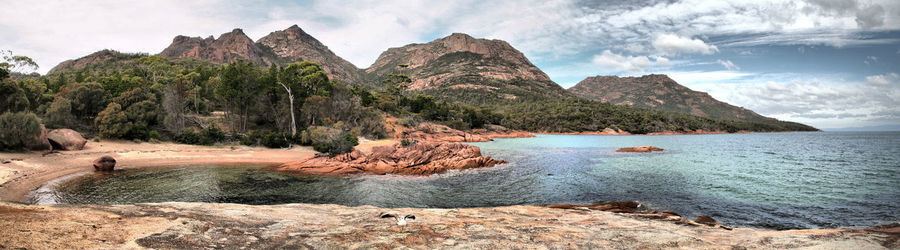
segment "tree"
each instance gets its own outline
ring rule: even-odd
[[[17,86],[13,80],[5,79],[0,81],[0,113],[5,112],[18,112],[26,110],[29,106],[29,102],[27,97],[24,91]]]
[[[54,99],[54,100],[46,110],[46,123],[49,127],[56,128],[63,128],[73,126],[72,121],[75,119],[71,112],[71,102],[69,99],[62,97],[58,97]]]
[[[277,82],[287,93],[289,100],[289,110],[291,118],[291,134],[296,136],[295,101],[299,101],[295,97],[294,93],[297,92],[302,104],[308,96],[314,95],[327,96],[330,89],[333,85],[329,81],[327,74],[317,63],[308,61],[303,61],[299,63],[293,63],[284,68],[279,75]]]
[[[82,83],[73,82],[68,84],[61,89],[57,96],[66,98],[72,101],[71,102],[72,112],[77,118],[91,120],[102,110],[106,107],[108,100],[106,93],[102,86],[98,83],[94,82]]]
[[[37,116],[32,113],[20,112],[8,112],[0,115],[0,150],[15,150],[24,148],[30,145],[37,145],[37,138],[41,135],[42,131],[40,125],[41,123]]]
[[[215,93],[225,99],[228,110],[225,117],[230,119],[229,125],[232,131],[246,131],[248,120],[248,115],[250,108],[255,101],[254,99],[261,89],[258,79],[259,71],[252,63],[239,60],[226,65],[220,73],[220,83],[216,89]]]
[[[99,129],[101,136],[108,138],[122,138],[129,133],[133,125],[128,119],[120,104],[113,102],[108,105],[104,110],[100,112],[95,120],[96,125]]]
[[[0,51],[0,80],[7,79],[12,72],[17,72],[22,73],[35,70],[39,67],[32,59],[26,56],[14,55],[9,49],[4,51]]]

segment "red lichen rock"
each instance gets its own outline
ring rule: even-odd
[[[60,146],[59,150],[82,150],[87,142],[87,140],[80,135],[80,133],[70,129],[56,129],[49,132],[47,138],[55,142]]]
[[[663,149],[652,146],[639,146],[637,147],[631,147],[621,148],[616,151],[617,152],[637,152],[646,153],[656,151],[663,151]]]
[[[357,150],[350,153],[330,157],[326,155],[321,155],[301,161],[288,163],[278,166],[276,170],[316,175],[378,174],[419,175],[427,175],[443,173],[449,170],[462,170],[474,168],[492,167],[497,164],[505,163],[505,161],[493,159],[487,156],[482,156],[478,147],[473,146],[462,143],[438,142],[420,142],[403,148],[398,142],[392,145],[373,148],[371,154],[365,155]]]
[[[96,171],[113,171],[116,164],[116,160],[113,157],[108,155],[105,155],[98,158],[93,161],[93,167],[94,167]]]
[[[695,222],[702,224],[709,225],[716,225],[717,223],[717,221],[709,216],[705,215],[699,215],[695,220]]]

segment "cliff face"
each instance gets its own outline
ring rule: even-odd
[[[382,53],[373,65],[366,70],[371,79],[382,79],[393,73],[401,73],[409,75],[413,80],[409,90],[461,89],[479,92],[492,93],[498,97],[510,99],[516,98],[522,94],[517,92],[527,92],[543,95],[565,95],[564,91],[543,72],[532,64],[523,54],[504,41],[498,40],[477,39],[465,34],[456,33],[424,44],[412,44],[397,48],[392,48]],[[409,65],[405,69],[398,65]]]
[[[734,119],[760,121],[774,121],[774,119],[762,116],[750,110],[735,106],[716,100],[706,93],[692,90],[679,84],[665,75],[647,75],[639,77],[598,76],[587,78],[567,90],[571,93],[583,98],[620,105],[626,105],[672,112],[677,112],[699,116],[721,119]]]
[[[274,63],[272,59],[265,56],[263,50],[258,46],[240,29],[235,29],[231,32],[225,33],[216,39],[211,36],[204,39],[199,37],[194,37],[178,36],[174,38],[172,44],[160,53],[161,56],[176,58],[192,58],[201,60],[205,60],[216,63],[227,63],[239,59],[243,59],[256,64],[266,65],[270,65]]]

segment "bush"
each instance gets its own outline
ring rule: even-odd
[[[285,148],[290,146],[290,142],[287,139],[288,135],[287,135],[273,131],[269,131],[271,132],[266,133],[262,140],[262,145],[266,147],[273,148]]]
[[[32,113],[19,112],[13,113],[8,112],[0,115],[0,150],[14,150],[23,149],[30,145],[37,145],[37,139],[41,134],[40,121],[37,116]]]
[[[314,126],[308,128],[302,132],[301,141],[303,145],[311,145],[317,151],[334,155],[351,152],[354,146],[358,145],[358,140],[355,134],[346,132],[339,129],[326,127]]]
[[[174,140],[177,142],[185,144],[199,144],[201,140],[201,136],[193,131],[192,129],[188,129],[186,130],[180,134],[175,136]]]
[[[224,131],[214,125],[207,128],[201,130],[200,135],[200,144],[205,145],[212,145],[216,143],[225,141],[226,137]]]
[[[153,130],[149,132],[149,137],[151,140],[155,140],[157,141],[161,140],[161,136],[159,132],[155,130]]]

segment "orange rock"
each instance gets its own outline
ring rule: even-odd
[[[717,221],[709,216],[705,215],[700,215],[696,218],[695,222],[702,224],[709,225],[713,225],[717,224]]]
[[[663,151],[663,149],[652,146],[639,146],[637,147],[631,147],[621,148],[616,151],[617,152],[641,152],[643,153],[657,151]]]
[[[462,143],[442,142],[420,142],[407,147],[402,147],[399,142],[392,145],[373,148],[369,156],[357,151],[332,157],[322,155],[301,161],[288,163],[278,166],[276,170],[286,171],[304,174],[325,175],[341,175],[365,173],[370,174],[426,175],[443,173],[449,170],[462,170],[474,168],[492,167],[497,164],[505,163],[505,161],[493,159],[488,156],[482,156],[479,148]]]
[[[92,162],[93,166],[94,167],[96,171],[113,171],[116,164],[116,160],[111,156],[107,155],[103,155]]]

